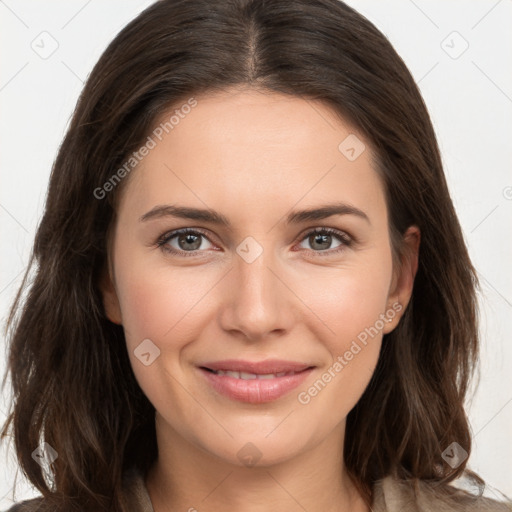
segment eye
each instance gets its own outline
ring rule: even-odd
[[[316,228],[306,233],[302,240],[310,245],[314,253],[326,253],[331,254],[340,252],[351,245],[352,239],[345,233],[332,228],[327,228],[324,227],[320,228]],[[333,239],[338,239],[339,243],[333,250],[331,247]]]
[[[195,256],[197,251],[200,252],[208,248],[203,246],[203,240],[209,240],[208,238],[201,230],[189,228],[184,228],[170,233],[165,233],[157,242],[157,246],[161,248],[163,251],[178,255],[189,256]],[[172,245],[173,242],[176,245]]]
[[[196,256],[209,248],[204,246],[203,241],[206,240],[212,244],[205,232],[197,228],[184,228],[174,231],[165,233],[157,240],[156,245],[161,248],[165,252],[180,256]],[[310,243],[311,251],[315,256],[320,255],[338,253],[351,245],[353,241],[352,238],[345,233],[332,228],[321,227],[311,230],[302,237],[302,244]],[[338,240],[338,245],[333,248],[331,246],[334,238]]]

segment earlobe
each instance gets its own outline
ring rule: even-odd
[[[112,322],[119,325],[122,325],[122,321],[120,305],[115,287],[109,271],[104,267],[100,282],[100,288],[103,300],[103,303],[106,317]]]
[[[410,226],[405,233],[403,238],[404,244],[404,250],[401,256],[401,269],[395,269],[392,283],[388,297],[388,307],[396,311],[397,313],[390,322],[387,322],[383,331],[386,334],[394,329],[398,324],[411,298],[415,279],[418,268],[419,254],[419,250],[421,238],[421,232],[417,226]]]

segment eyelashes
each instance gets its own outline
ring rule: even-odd
[[[192,257],[198,257],[204,250],[199,249],[203,244],[201,239],[205,239],[212,243],[209,238],[206,232],[198,228],[184,228],[164,233],[156,241],[155,246],[159,248],[165,253],[177,256]],[[301,243],[305,241],[311,245],[320,245],[327,242],[327,245],[334,238],[340,242],[340,245],[334,248],[322,249],[317,250],[311,249],[304,249],[315,257],[322,257],[340,253],[353,244],[353,238],[346,233],[333,228],[323,227],[319,227],[310,230],[303,234],[297,241]],[[187,242],[196,245],[199,241],[199,246],[187,251],[173,247],[169,244],[173,239],[181,237]]]
[[[172,239],[181,236],[187,237],[190,236],[202,237],[208,239],[208,237],[205,232],[197,228],[183,228],[171,232],[165,233],[159,238],[157,242],[157,246],[161,248],[164,252],[176,255],[189,257],[192,256],[197,256],[197,252],[205,252],[203,251],[194,250],[190,251],[187,251],[176,249],[169,245],[168,244]]]

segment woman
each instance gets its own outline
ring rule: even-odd
[[[53,168],[44,216],[37,232],[31,264],[38,265],[25,300],[18,294],[10,319],[9,371],[15,399],[3,433],[12,431],[21,468],[44,496],[10,510],[170,511],[175,510],[306,510],[311,511],[510,510],[510,506],[456,488],[449,483],[461,475],[482,487],[484,481],[465,467],[472,443],[463,402],[478,353],[476,277],[448,191],[431,122],[413,78],[385,37],[362,16],[338,0],[292,1],[233,0],[228,1],[160,0],[141,13],[111,43],[90,75]]]

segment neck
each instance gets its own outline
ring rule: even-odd
[[[273,509],[289,512],[369,512],[369,508],[364,502],[349,476],[344,465],[342,452],[344,424],[332,432],[320,445],[296,455],[294,458],[270,465],[248,467],[231,463],[197,447],[167,427],[164,431],[157,429],[159,456],[148,473],[146,483],[155,512],[170,512],[175,510],[208,512],[221,510],[228,512],[243,510],[247,512],[266,512]]]

